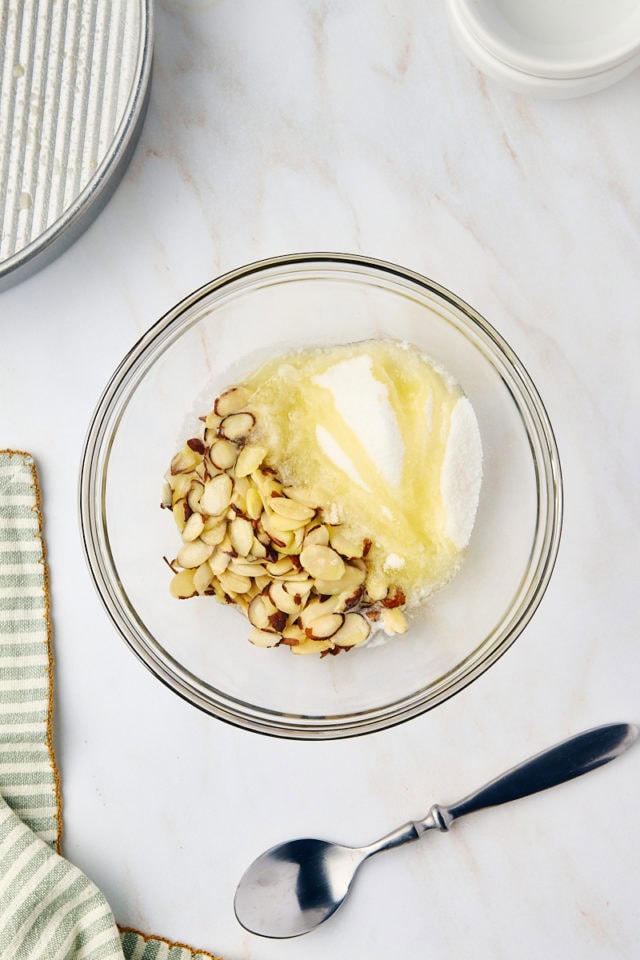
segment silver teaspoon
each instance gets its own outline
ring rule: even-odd
[[[375,854],[418,839],[431,829],[446,831],[463,815],[530,795],[572,779],[608,762],[626,750],[638,736],[638,727],[630,724],[611,724],[592,729],[561,742],[516,766],[458,802],[448,806],[433,805],[424,820],[409,822],[377,841],[362,847],[350,847],[318,839],[306,838],[282,843],[265,852],[247,869],[238,886],[234,903],[236,916],[241,925],[250,932],[266,937],[277,938],[295,937],[308,932],[330,917],[345,899],[357,870],[365,860]]]

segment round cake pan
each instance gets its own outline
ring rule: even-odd
[[[153,34],[153,0],[2,0],[0,7],[0,48],[3,52],[0,73],[0,290],[21,280],[54,259],[82,233],[111,196],[133,152],[144,119],[150,87]]]

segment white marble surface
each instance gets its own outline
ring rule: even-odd
[[[102,886],[120,922],[205,947],[229,960],[427,957],[633,959],[640,955],[640,919],[636,892],[640,839],[637,827],[640,748],[603,770],[558,790],[461,822],[449,836],[435,836],[369,864],[347,906],[330,924],[301,940],[271,943],[246,934],[233,919],[232,896],[236,881],[253,854],[280,839],[307,833],[359,843],[424,813],[433,800],[451,800],[530,753],[583,728],[616,719],[639,721],[640,653],[637,610],[640,520],[637,373],[640,357],[640,191],[638,177],[640,71],[603,93],[573,101],[547,102],[518,97],[483,79],[451,44],[442,3],[413,0],[269,0],[163,0],[158,4],[155,74],[150,111],[134,161],[109,206],[76,245],[40,274],[1,295],[0,446],[31,450],[40,465],[50,566],[57,666],[56,740],[65,797],[65,852]],[[456,291],[488,317],[513,345],[536,381],[557,432],[565,476],[566,515],[558,565],[542,606],[519,642],[482,678],[437,710],[393,730],[355,740],[312,744],[266,739],[216,722],[180,701],[140,665],[114,632],[91,585],[81,550],[76,508],[78,463],[91,410],[115,365],[151,323],[190,290],[223,271],[262,257],[303,250],[362,252],[414,268]]]

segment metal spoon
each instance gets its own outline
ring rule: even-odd
[[[308,932],[330,917],[342,903],[361,864],[372,855],[418,839],[431,829],[447,831],[456,819],[466,814],[532,794],[569,780],[608,762],[626,750],[638,736],[638,727],[628,724],[610,724],[577,735],[536,755],[498,777],[457,803],[446,807],[434,804],[424,820],[407,823],[378,841],[363,847],[350,847],[318,839],[298,839],[275,846],[260,856],[246,871],[237,888],[234,904],[237,920],[250,932],[270,938],[290,938]]]

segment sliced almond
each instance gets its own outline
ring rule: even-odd
[[[200,501],[204,488],[204,484],[201,482],[196,480],[192,480],[187,495],[187,501],[191,509],[195,512],[199,512],[199,507]]]
[[[265,567],[270,576],[275,577],[280,577],[291,573],[294,569],[294,564],[290,557],[286,556],[274,562],[265,563]]]
[[[249,562],[247,558],[232,559],[229,564],[228,569],[232,572],[244,576],[255,578],[266,574],[265,568],[262,564],[255,562]]]
[[[290,647],[292,653],[298,655],[307,655],[320,654],[333,648],[333,640],[316,640],[308,638],[299,643]]]
[[[202,461],[202,454],[192,449],[186,444],[172,459],[170,467],[170,471],[172,475],[193,471],[197,465]]]
[[[264,597],[259,595],[253,598],[249,605],[247,613],[248,618],[252,625],[261,630],[267,629],[269,625],[268,617],[272,611],[271,606]]]
[[[326,525],[322,524],[310,528],[306,533],[305,540],[305,546],[307,545],[316,544],[325,546],[329,545],[329,532]]]
[[[334,613],[339,603],[338,597],[334,596],[325,600],[315,599],[311,599],[306,605],[300,615],[300,624],[305,631],[310,628],[314,620],[326,615]]]
[[[333,635],[332,640],[337,646],[344,647],[352,647],[360,645],[366,642],[370,635],[371,631],[371,627],[364,617],[357,613],[347,613],[344,618],[344,622],[337,632]]]
[[[171,595],[177,598],[182,599],[193,597],[197,592],[194,583],[194,571],[190,569],[185,569],[176,574],[172,579],[169,586]]]
[[[234,471],[236,477],[246,477],[253,473],[262,463],[267,452],[266,448],[258,444],[248,444],[243,447],[238,456]]]
[[[325,580],[338,580],[345,574],[345,564],[343,558],[330,547],[315,543],[304,546],[300,554],[300,561],[304,569],[308,571],[312,577]]]
[[[386,597],[388,588],[386,581],[381,577],[373,573],[366,577],[365,586],[366,592],[371,601],[375,602],[380,601]]]
[[[296,581],[288,579],[282,583],[283,588],[297,603],[302,604],[308,597],[311,591],[313,585],[311,580],[301,581]]]
[[[275,531],[276,533],[283,532],[288,533],[304,527],[307,523],[307,519],[298,519],[282,516],[276,513],[271,513],[264,522],[265,527],[270,531]],[[272,498],[269,502],[269,509],[279,498]]]
[[[340,613],[329,613],[314,619],[309,626],[305,628],[306,635],[312,639],[316,640],[329,639],[341,628],[345,620],[345,616]]]
[[[253,539],[250,554],[251,552],[251,556],[259,560],[266,559],[267,555],[267,551],[265,546],[254,536]]]
[[[216,439],[211,445],[209,453],[209,458],[215,467],[222,470],[227,470],[235,465],[238,454],[238,449],[237,445],[226,439]]]
[[[223,514],[228,508],[231,501],[233,489],[233,484],[231,478],[227,475],[223,473],[218,475],[206,483],[200,501],[200,507],[202,512],[211,516],[215,516]]]
[[[194,587],[198,594],[202,595],[208,588],[213,578],[213,574],[208,562],[204,562],[194,573],[193,580]]]
[[[311,508],[315,513],[319,508],[321,499],[318,492],[311,487],[297,486],[287,486],[284,491],[289,498],[306,506]]]
[[[250,632],[248,638],[250,642],[259,647],[267,648],[275,646],[279,643],[281,638],[279,634],[258,629],[254,627]]]
[[[329,540],[332,547],[344,557],[351,558],[362,558],[364,550],[364,541],[355,537],[344,531],[343,525],[329,527]]]
[[[169,482],[172,488],[172,499],[174,502],[178,499],[186,499],[194,479],[194,474],[191,472],[171,476]]]
[[[280,517],[300,521],[309,522],[315,514],[315,510],[311,507],[287,497],[276,497],[271,497],[268,504],[270,509]]]
[[[245,497],[246,511],[248,517],[253,520],[257,520],[260,516],[263,510],[263,506],[262,499],[258,490],[254,485],[250,485]]]
[[[218,547],[209,559],[208,562],[213,574],[218,577],[227,569],[230,563],[231,557],[229,553],[223,550]]]
[[[219,575],[219,581],[225,593],[245,594],[251,587],[251,578],[230,572],[228,569]]]
[[[268,589],[268,597],[277,609],[288,615],[297,614],[301,611],[302,599],[300,595],[297,597],[288,593],[285,589],[283,583],[276,581],[271,583]]]
[[[195,568],[206,562],[213,552],[214,547],[209,545],[198,539],[194,541],[184,543],[179,550],[176,558],[179,565],[185,568]]]
[[[194,541],[199,537],[203,530],[204,526],[204,520],[201,514],[197,513],[192,513],[185,525],[182,534],[183,540],[186,542]]]
[[[244,557],[248,556],[252,549],[254,537],[252,525],[250,521],[242,517],[237,517],[229,523],[229,532],[231,543],[234,549],[240,557]]]
[[[244,387],[236,386],[225,391],[216,398],[213,409],[215,414],[219,417],[223,418],[230,414],[243,409],[246,404],[249,397],[248,391]]]
[[[246,412],[232,413],[222,419],[218,431],[220,436],[229,440],[237,441],[244,440],[248,435],[252,429],[255,423],[255,418],[252,413]]]
[[[361,587],[365,579],[365,575],[363,571],[356,567],[349,564],[345,564],[343,575],[338,580],[333,580],[320,578],[316,578],[315,583],[316,592],[320,594],[353,593]]]
[[[181,499],[174,502],[172,510],[174,519],[179,530],[183,531],[186,524],[190,509],[185,499]]]
[[[217,546],[223,542],[227,534],[227,523],[223,518],[220,522],[208,528],[206,523],[203,531],[200,535],[200,539],[204,542],[212,546]]]
[[[260,493],[263,503],[266,503],[273,496],[280,496],[282,493],[282,485],[272,474],[267,472],[263,469],[259,468],[251,474],[251,478]]]
[[[382,621],[385,631],[390,634],[402,634],[408,631],[408,625],[404,613],[397,607],[392,608],[385,608],[382,612]]]

